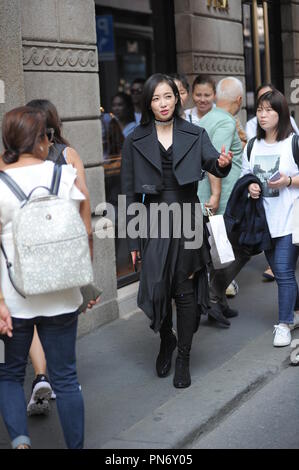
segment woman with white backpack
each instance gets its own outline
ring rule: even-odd
[[[31,448],[27,425],[26,403],[23,386],[28,355],[35,324],[46,356],[51,383],[57,398],[57,407],[67,447],[72,448],[82,448],[84,437],[84,407],[80,384],[77,378],[75,347],[78,317],[78,308],[82,302],[82,296],[78,287],[22,297],[16,290],[10,281],[9,274],[4,256],[1,251],[0,292],[0,338],[5,343],[5,363],[0,364],[0,411],[10,436],[13,448]],[[31,107],[21,107],[8,112],[3,118],[2,135],[4,150],[1,169],[28,195],[37,185],[49,188],[53,180],[54,163],[47,160],[49,143],[46,131],[45,114]],[[9,260],[14,260],[14,243],[12,235],[12,221],[20,205],[20,201],[4,181],[0,180],[0,207],[1,241]],[[64,165],[61,169],[61,178],[58,193],[59,198],[71,201],[78,211],[80,201],[84,200],[84,195],[76,185],[76,170],[70,165]],[[32,236],[39,228],[32,226]],[[45,189],[38,189],[42,193],[48,194]]]

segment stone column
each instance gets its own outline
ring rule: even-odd
[[[243,44],[242,4],[233,0],[228,0],[227,2],[202,0],[174,0],[175,8],[176,40],[178,71],[187,75],[190,85],[197,74],[210,74],[217,82],[226,76],[235,76],[243,82],[245,87],[245,70]],[[214,4],[222,5],[227,4],[228,9],[215,8]]]
[[[41,98],[48,99],[54,103],[63,122],[63,133],[82,158],[86,169],[87,182],[91,198],[91,207],[94,214],[98,205],[105,201],[104,177],[101,134],[98,64],[98,57],[96,45],[95,8],[94,0],[21,0],[1,0],[1,27],[0,66],[5,65],[7,73],[4,77],[8,96],[7,109],[34,99]],[[94,234],[94,267],[96,282],[103,290],[102,303],[89,314],[80,316],[79,333],[85,333],[102,324],[118,317],[114,242],[112,238],[100,239]],[[112,230],[108,220],[105,230]],[[95,227],[98,218],[94,216],[93,221]],[[3,48],[2,37],[5,39]],[[2,3],[5,7],[3,14]]]
[[[284,80],[285,95],[286,95],[291,111],[295,112],[295,118],[298,125],[299,121],[299,2],[295,0],[281,0],[281,18],[282,32],[283,54]]]
[[[9,110],[15,107],[23,105],[25,101],[24,90],[24,82],[22,62],[22,48],[20,12],[20,0],[0,0],[0,130],[1,128],[3,115]],[[2,139],[0,139],[0,153],[2,148]]]

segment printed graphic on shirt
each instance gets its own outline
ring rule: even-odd
[[[268,183],[269,178],[277,171],[279,170],[280,160],[280,155],[256,155],[254,162],[253,173],[258,177],[262,184],[262,193],[263,197],[279,197],[279,189],[273,189],[269,188]]]

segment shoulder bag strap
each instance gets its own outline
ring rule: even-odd
[[[255,140],[256,140],[256,137],[251,138],[248,142],[247,149],[247,157],[249,163],[251,155],[251,154]]]
[[[61,176],[61,172],[62,170],[61,165],[55,164],[54,166],[52,180],[50,189],[50,193],[57,196],[58,194],[60,184]]]
[[[9,262],[7,255],[2,243],[1,244],[1,250],[4,256],[7,268],[9,278],[12,285],[18,294],[24,298],[26,298],[26,296],[18,289],[13,280],[12,271],[11,273],[12,264],[13,263]]]

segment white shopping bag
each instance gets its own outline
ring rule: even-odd
[[[298,198],[294,201],[293,205],[292,214],[292,243],[295,245],[299,245],[299,198]]]
[[[211,247],[210,252],[213,265],[214,269],[222,269],[232,263],[235,259],[234,253],[230,242],[228,239],[226,230],[224,220],[222,215],[214,215],[209,217],[209,222],[207,225],[210,235],[208,240]]]

